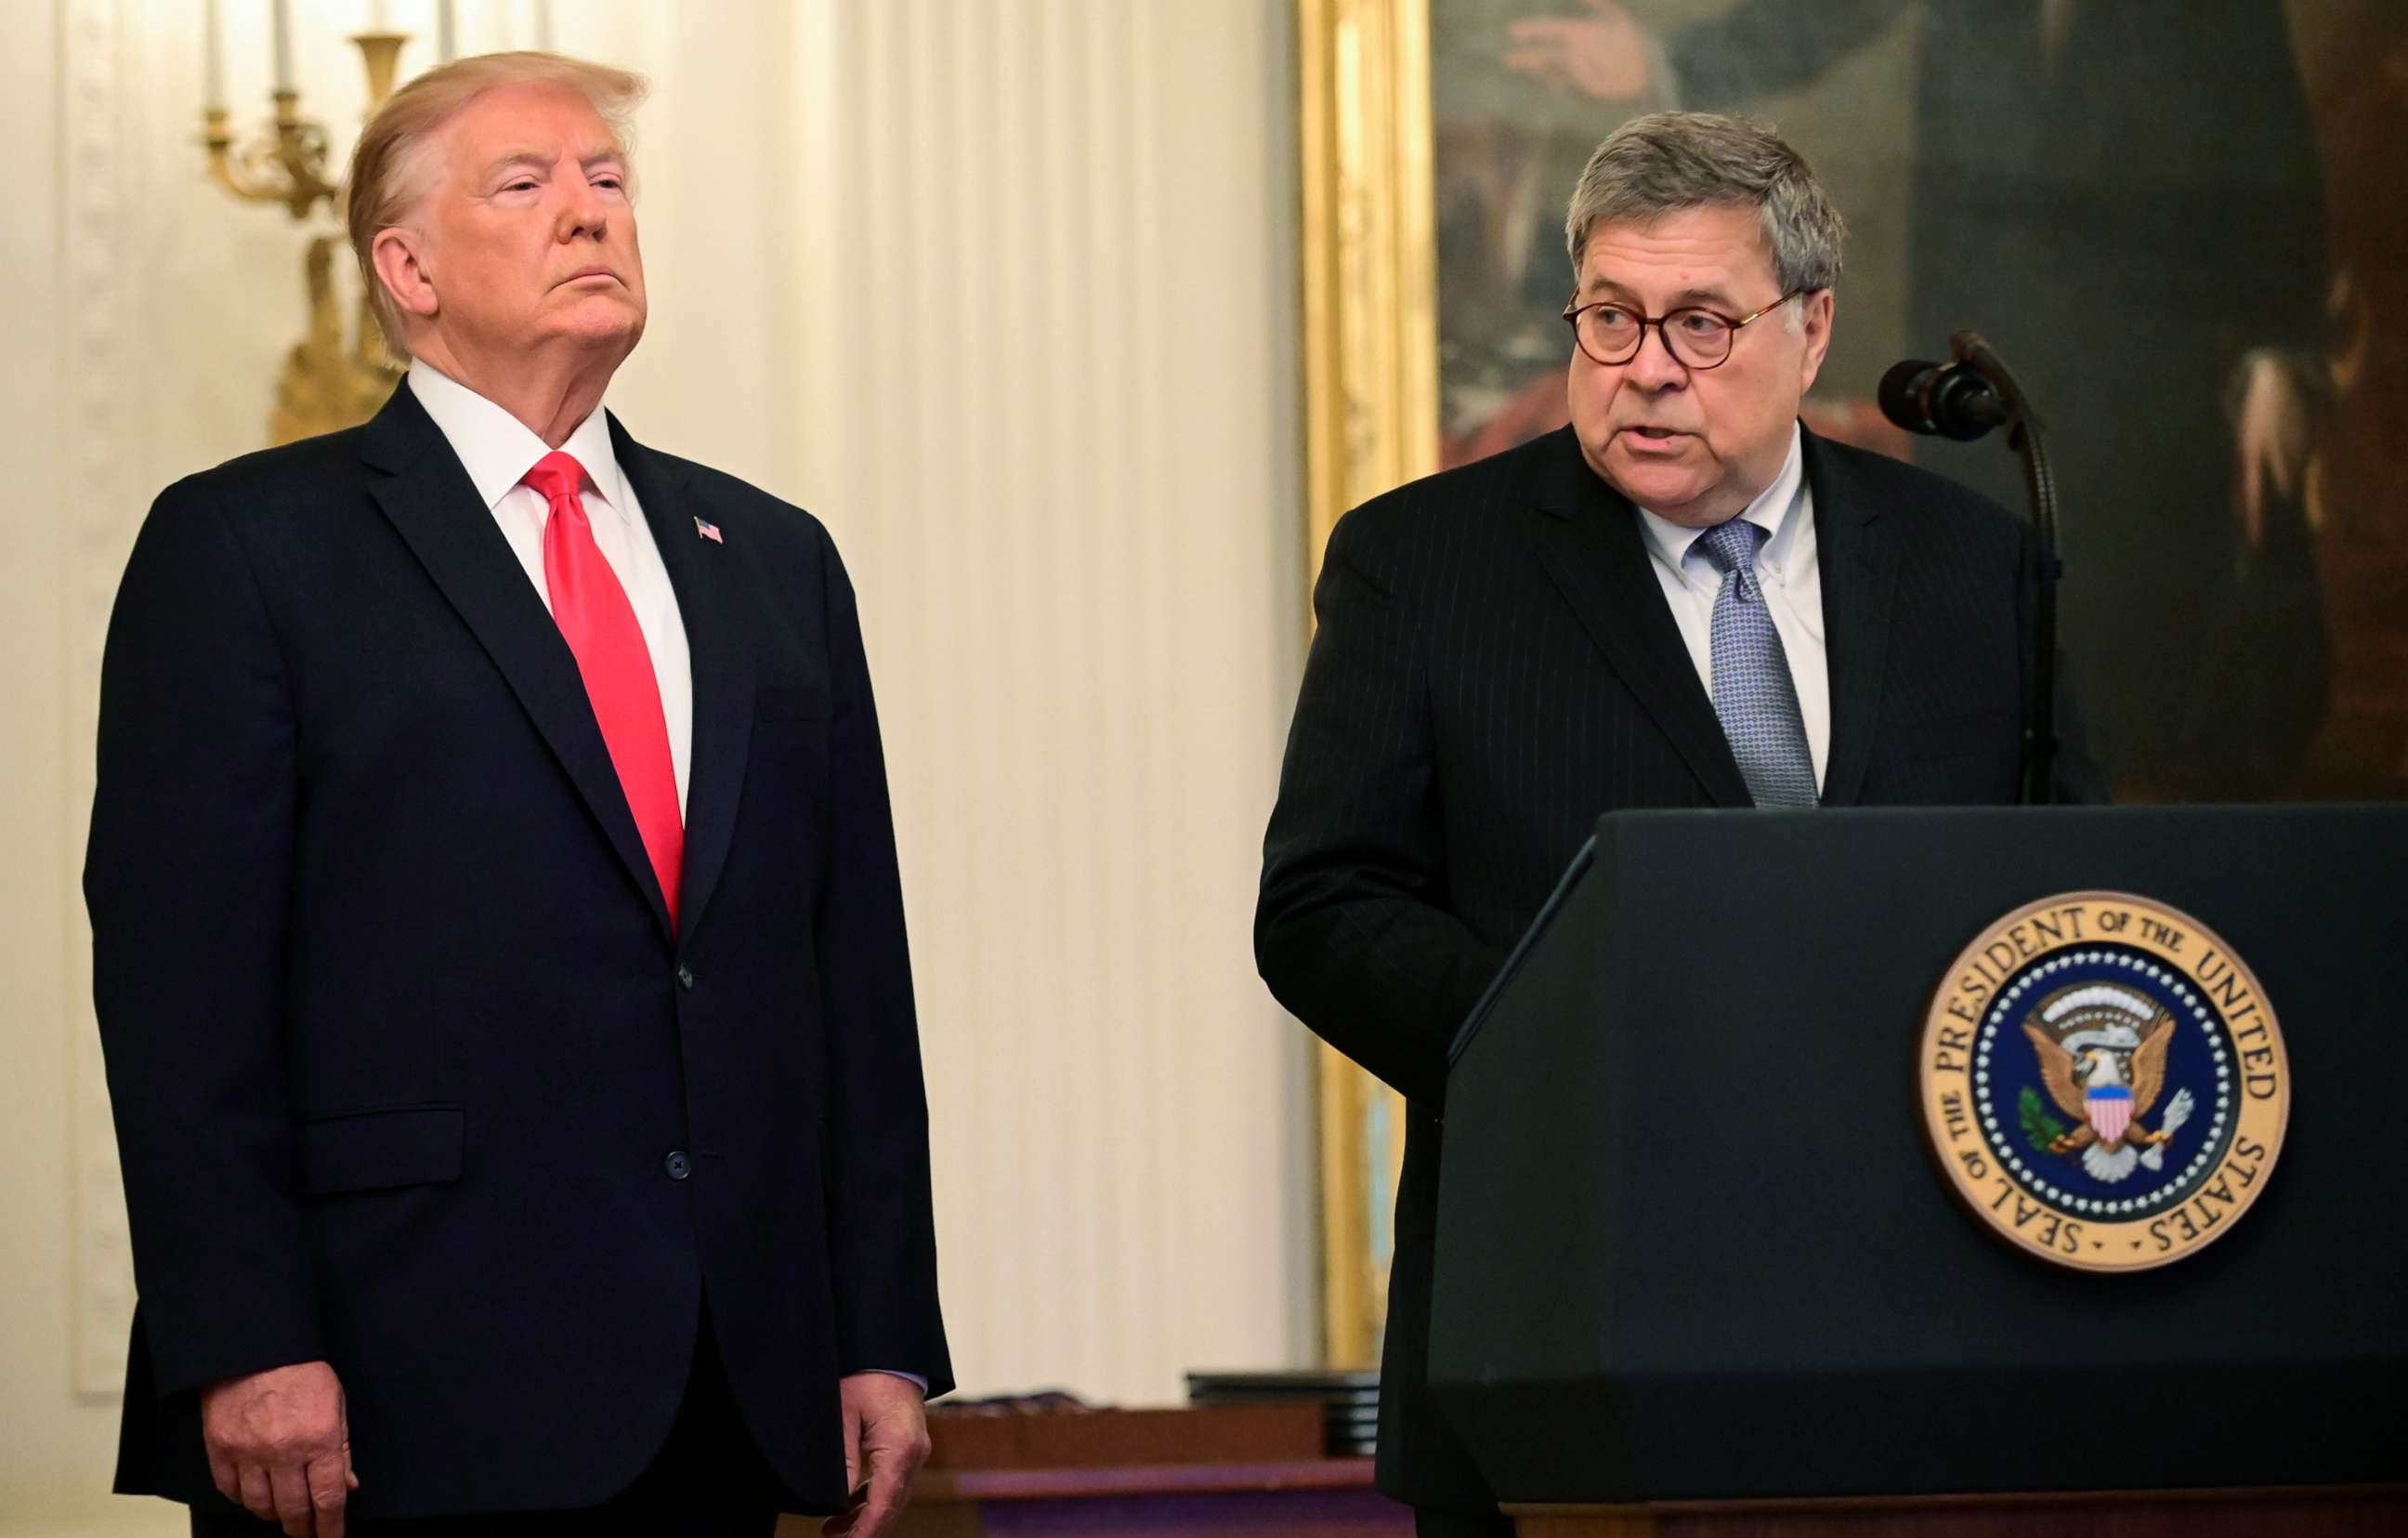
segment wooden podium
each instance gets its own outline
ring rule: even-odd
[[[2353,1487],[2028,1495],[1664,1502],[1642,1504],[1507,1504],[1520,1538],[2390,1538],[2408,1531],[2408,1487]]]
[[[895,1531],[895,1538],[1412,1538],[1412,1514],[1375,1492],[1370,1459],[1326,1457],[1323,1411],[1316,1402],[1281,1404],[994,1414],[935,1413],[930,1418],[934,1452]],[[782,1521],[778,1538],[809,1538],[820,1530],[818,1521],[791,1516]]]

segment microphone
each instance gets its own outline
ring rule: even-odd
[[[1906,360],[1892,367],[1882,379],[1876,395],[1887,420],[1909,432],[1971,442],[2010,420],[2008,409],[1992,383],[1968,361],[1944,365],[1920,360]]]
[[[2043,424],[2017,379],[1977,332],[1962,329],[1950,336],[1953,362],[1945,365],[1917,360],[1899,362],[1881,380],[1876,397],[1887,420],[1910,432],[1970,441],[2002,424],[2010,427],[2008,444],[2022,459],[2039,564],[2030,610],[2033,644],[2023,708],[2023,798],[2026,804],[2047,805],[2055,798],[2057,584],[2061,571],[2057,535],[2058,495]]]

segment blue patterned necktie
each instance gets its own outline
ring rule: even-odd
[[[1812,757],[1784,648],[1770,614],[1756,568],[1756,550],[1770,531],[1737,516],[1704,532],[1692,546],[1726,576],[1711,613],[1712,701],[1755,804],[1761,808],[1813,808],[1819,803]]]

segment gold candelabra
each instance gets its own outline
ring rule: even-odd
[[[301,116],[298,90],[281,83],[273,93],[274,119],[260,137],[238,146],[224,106],[206,106],[203,140],[213,178],[242,202],[282,205],[296,224],[315,222],[322,204],[337,227],[313,236],[303,262],[307,326],[302,339],[287,351],[269,423],[270,442],[280,444],[364,423],[387,400],[404,370],[388,350],[365,292],[355,306],[348,338],[335,288],[335,266],[349,245],[342,225],[349,188],[329,175],[330,137],[323,123]],[[400,52],[410,35],[378,29],[352,36],[366,72],[370,113],[389,99],[394,86]]]

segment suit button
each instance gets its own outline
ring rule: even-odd
[[[666,1171],[672,1180],[682,1181],[688,1178],[693,1171],[689,1155],[684,1150],[674,1150],[666,1156],[664,1162]]]
[[[678,968],[675,974],[678,982],[682,988],[690,990],[695,985],[695,978],[691,969],[681,963]]]

